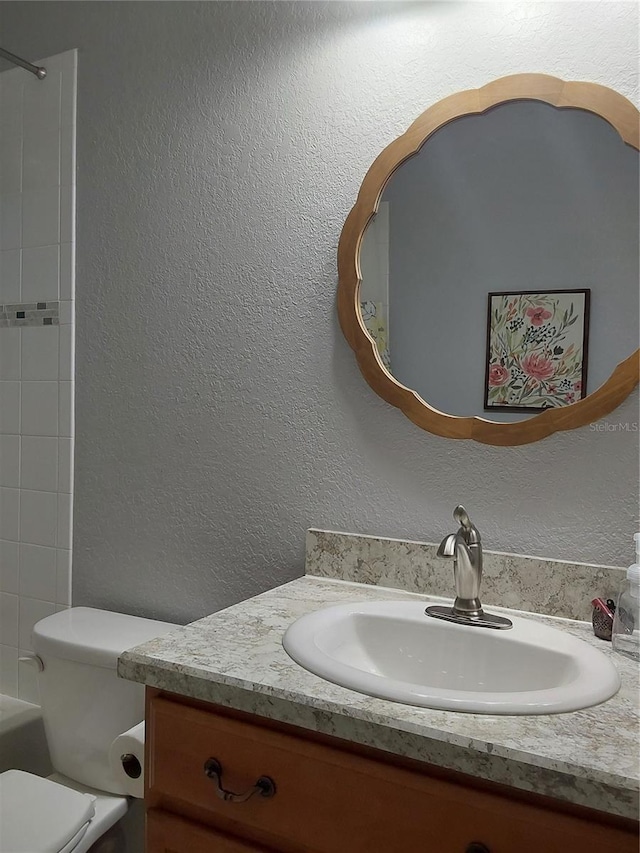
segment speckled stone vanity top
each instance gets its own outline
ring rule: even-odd
[[[638,819],[639,763],[638,736],[638,668],[628,661],[615,659],[623,680],[620,692],[606,703],[579,712],[534,716],[494,716],[438,711],[399,704],[363,695],[327,682],[298,666],[285,652],[280,641],[287,627],[300,616],[324,606],[356,600],[439,600],[398,590],[336,580],[307,576],[228,608],[124,653],[119,660],[119,676],[178,694],[229,707],[515,787],[630,818]],[[610,645],[594,638],[589,624],[551,617],[524,614],[574,635],[610,654]]]

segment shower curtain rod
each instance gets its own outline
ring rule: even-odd
[[[47,74],[46,68],[34,65],[2,48],[0,48],[0,57],[4,58],[15,65],[19,66],[32,73],[39,79],[44,79]]]

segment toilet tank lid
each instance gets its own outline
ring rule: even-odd
[[[33,635],[34,651],[42,657],[51,656],[108,668],[116,668],[118,656],[128,649],[152,639],[166,634],[180,626],[164,622],[86,607],[73,607],[42,619],[34,626]]]

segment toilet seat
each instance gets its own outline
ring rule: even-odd
[[[94,803],[95,798],[89,794],[78,792],[52,781],[19,770],[10,770],[0,774],[0,853],[71,853],[84,836],[95,811]]]
[[[74,850],[76,850],[79,843],[84,837],[87,831],[89,824],[90,823],[86,823],[74,836],[58,853],[73,853]]]

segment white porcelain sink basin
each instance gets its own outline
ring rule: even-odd
[[[524,618],[512,617],[513,629],[500,631],[478,627],[461,626],[426,616],[423,602],[379,601],[332,606],[306,615],[291,625],[282,639],[285,650],[301,666],[327,680],[359,692],[397,702],[437,709],[492,714],[547,714],[572,711],[598,704],[614,695],[621,686],[617,669],[605,654],[569,634]]]

